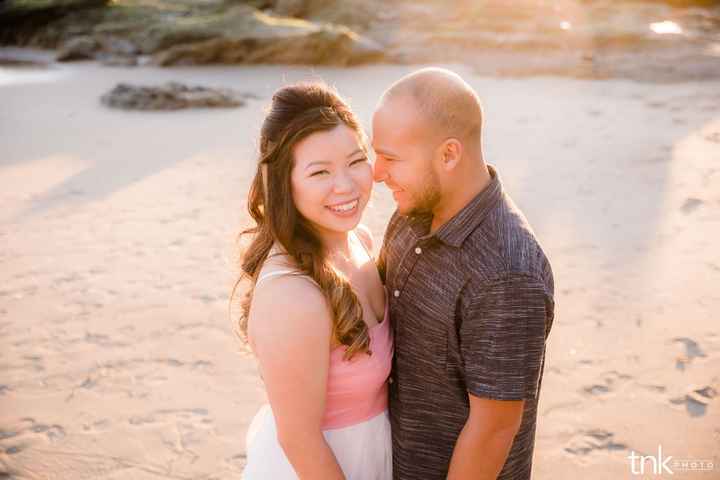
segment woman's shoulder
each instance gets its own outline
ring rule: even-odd
[[[311,278],[292,268],[292,264],[264,265],[258,278],[264,278],[261,284],[257,284],[253,295],[251,309],[251,325],[253,342],[257,345],[265,341],[278,342],[285,338],[291,339],[295,338],[304,341],[313,341],[308,332],[313,331],[320,333],[324,342],[327,343],[322,326],[327,326],[327,337],[331,330],[331,314],[325,296]]]

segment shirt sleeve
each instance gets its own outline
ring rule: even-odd
[[[546,307],[548,300],[544,285],[536,279],[520,274],[514,274],[485,285],[477,292],[472,292],[464,312],[460,329],[461,356],[463,360],[465,381],[468,392],[479,397],[500,400],[516,400],[536,398],[544,361],[546,333],[549,329],[549,315]]]

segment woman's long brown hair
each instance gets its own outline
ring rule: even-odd
[[[247,208],[256,226],[239,232],[238,246],[245,235],[251,236],[251,241],[247,249],[241,249],[240,262],[241,273],[234,285],[230,297],[231,304],[238,285],[244,280],[250,280],[250,286],[241,303],[241,312],[236,331],[242,340],[247,342],[248,317],[258,274],[275,241],[283,248],[302,272],[317,282],[331,309],[333,316],[333,337],[347,347],[346,360],[359,352],[369,352],[369,331],[363,319],[362,307],[346,277],[332,266],[321,241],[312,225],[298,212],[292,198],[291,174],[294,163],[293,149],[296,144],[313,133],[332,130],[342,123],[355,131],[366,149],[365,136],[355,116],[343,99],[328,86],[322,83],[302,83],[283,87],[274,93],[272,102],[261,129],[257,170],[249,190]]]

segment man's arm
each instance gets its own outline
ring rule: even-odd
[[[502,401],[486,399],[469,394],[470,404],[470,413],[468,419],[459,436],[451,460],[448,476],[448,480],[472,479],[477,480],[495,480],[501,471],[511,447],[515,436],[521,424],[524,400],[514,401]]]
[[[535,397],[543,358],[546,333],[545,287],[537,280],[521,274],[514,274],[484,286],[470,301],[463,314],[460,336],[466,385],[468,390],[470,412],[456,444],[448,474],[448,480],[477,479],[495,479],[502,470],[522,421],[524,401]]]

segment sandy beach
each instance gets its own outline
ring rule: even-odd
[[[265,66],[175,67],[106,67],[91,61],[40,68],[0,67],[0,458],[0,479],[238,479],[244,463],[244,436],[255,410],[267,400],[252,357],[233,334],[227,296],[237,273],[234,237],[248,221],[245,205],[248,184],[254,173],[256,140],[264,110],[274,89],[294,80],[320,78],[337,86],[368,128],[376,100],[387,85],[420,65],[379,65],[351,68]],[[629,454],[662,455],[715,463],[712,471],[675,467],[676,479],[720,479],[720,246],[720,87],[716,82],[644,83],[625,80],[581,80],[551,77],[513,78],[484,77],[461,65],[444,65],[457,71],[477,90],[485,106],[485,158],[498,169],[505,188],[528,217],[553,266],[556,284],[556,319],[549,341],[539,411],[533,477],[542,480],[632,478]],[[153,86],[171,80],[214,87],[230,87],[259,96],[240,108],[167,112],[129,112],[107,109],[98,99],[120,81]],[[364,218],[379,244],[394,203],[385,185],[376,185],[373,201]]]

